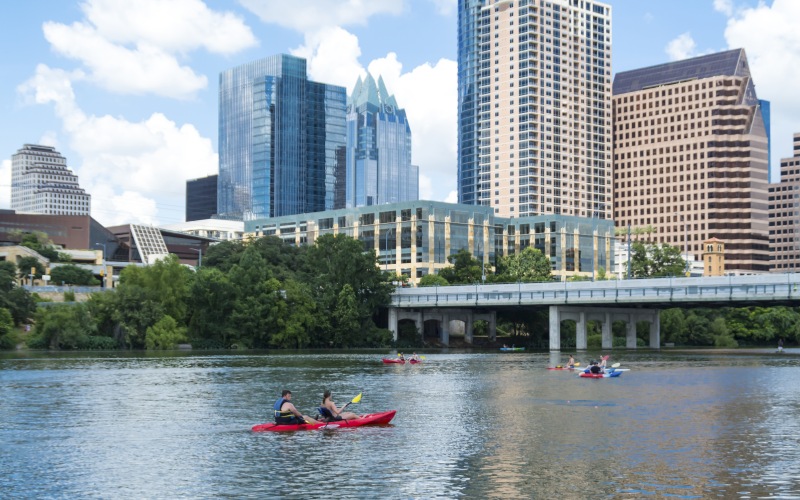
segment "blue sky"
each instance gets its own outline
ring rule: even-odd
[[[413,134],[413,161],[420,166],[422,198],[455,201],[456,180],[456,0],[135,0],[33,0],[0,3],[0,17],[5,21],[0,40],[0,208],[9,207],[10,156],[26,142],[56,145],[92,196],[93,216],[105,225],[126,223],[165,224],[183,222],[185,180],[217,172],[217,99],[219,71],[279,52],[307,57],[310,78],[351,88],[366,71],[383,76],[391,93],[408,112]],[[773,171],[780,157],[791,156],[792,134],[800,131],[800,96],[793,90],[800,79],[800,0],[609,0],[612,10],[613,73],[732,48],[746,48],[760,98],[772,101]]]

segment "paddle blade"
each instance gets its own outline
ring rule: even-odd
[[[424,356],[420,356],[421,361],[422,360],[424,360],[427,358]]]
[[[577,366],[576,367],[581,365],[581,363],[579,362],[575,362],[573,366]]]
[[[610,366],[613,368],[617,368],[622,364],[618,362],[619,363],[615,363]]]
[[[362,393],[360,393],[350,401],[352,402],[350,403],[359,403],[362,397]]]

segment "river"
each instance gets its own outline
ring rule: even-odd
[[[593,380],[545,368],[559,359],[545,353],[427,352],[421,365],[383,365],[380,358],[389,351],[210,354],[188,352],[157,355],[142,353],[0,354],[0,493],[3,498],[111,498],[115,499],[236,498],[668,498],[800,498],[800,352],[779,355],[767,351],[744,354],[613,352],[610,360],[631,369],[618,378]],[[253,433],[250,426],[270,420],[272,404],[284,387],[293,391],[293,401],[303,413],[313,413],[326,387],[340,406],[362,391],[361,403],[349,407],[360,414],[396,408],[397,415],[390,426],[289,433]],[[577,360],[587,362],[591,355],[579,352]]]

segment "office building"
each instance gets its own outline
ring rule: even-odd
[[[187,222],[192,221],[209,219],[217,213],[217,197],[218,175],[212,175],[203,178],[191,179],[186,181],[186,212],[185,219]]]
[[[296,245],[313,244],[317,237],[326,234],[343,234],[362,241],[366,250],[374,250],[382,268],[397,275],[405,275],[414,283],[427,274],[434,274],[451,265],[446,258],[464,249],[468,251],[488,269],[492,268],[501,256],[517,254],[529,246],[539,249],[550,259],[553,275],[561,280],[574,276],[591,278],[602,272],[609,276],[614,268],[613,256],[614,226],[612,221],[552,215],[510,218],[496,216],[492,207],[488,207],[428,201],[414,201],[402,203],[362,207],[267,219],[245,221],[245,237],[277,236],[288,243]]]
[[[418,167],[411,164],[412,154],[412,136],[405,110],[399,108],[394,95],[390,95],[381,76],[377,81],[369,73],[363,80],[359,77],[347,104],[346,207],[357,207],[410,201],[419,199],[419,182]]]
[[[795,133],[793,139],[793,157],[780,159],[780,182],[769,186],[769,239],[771,259],[771,270],[779,272],[797,272],[800,268],[800,133]]]
[[[89,215],[91,211],[91,196],[80,187],[77,176],[67,167],[67,160],[55,148],[48,146],[25,144],[12,158],[11,209],[21,213],[55,215]]]
[[[702,242],[715,237],[724,242],[726,274],[747,274],[769,271],[768,210],[768,141],[761,107],[744,50],[737,49],[686,60],[618,73],[614,81],[614,220],[619,227],[649,228],[645,232],[654,242],[675,245],[696,260],[702,258]]]
[[[342,87],[307,80],[305,59],[284,55],[276,55],[224,71],[220,75],[219,106],[219,151],[218,212],[220,218],[244,220],[320,211],[336,208],[335,199],[337,184],[344,182],[346,134],[346,90]]]
[[[611,119],[611,7],[604,3],[586,0],[463,0],[458,2],[458,203],[491,207],[496,215],[503,217],[521,217],[542,214],[611,219],[612,201]]]

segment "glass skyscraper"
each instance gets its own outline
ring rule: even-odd
[[[344,207],[344,197],[336,195],[344,181],[346,130],[345,116],[347,91],[342,87],[309,81],[306,74],[306,61],[301,58],[280,54],[230,69],[220,74],[219,106],[219,152],[218,213],[221,218],[247,220],[320,211]]]
[[[460,203],[492,207],[497,216],[516,217],[544,214],[610,219],[612,210],[611,7],[598,0],[458,0],[458,198]]]
[[[377,81],[368,73],[363,81],[359,78],[347,105],[346,196],[346,206],[350,208],[418,200],[419,194],[419,184],[418,167],[411,164],[411,132],[405,110],[398,107],[395,97],[389,93],[381,76]]]

